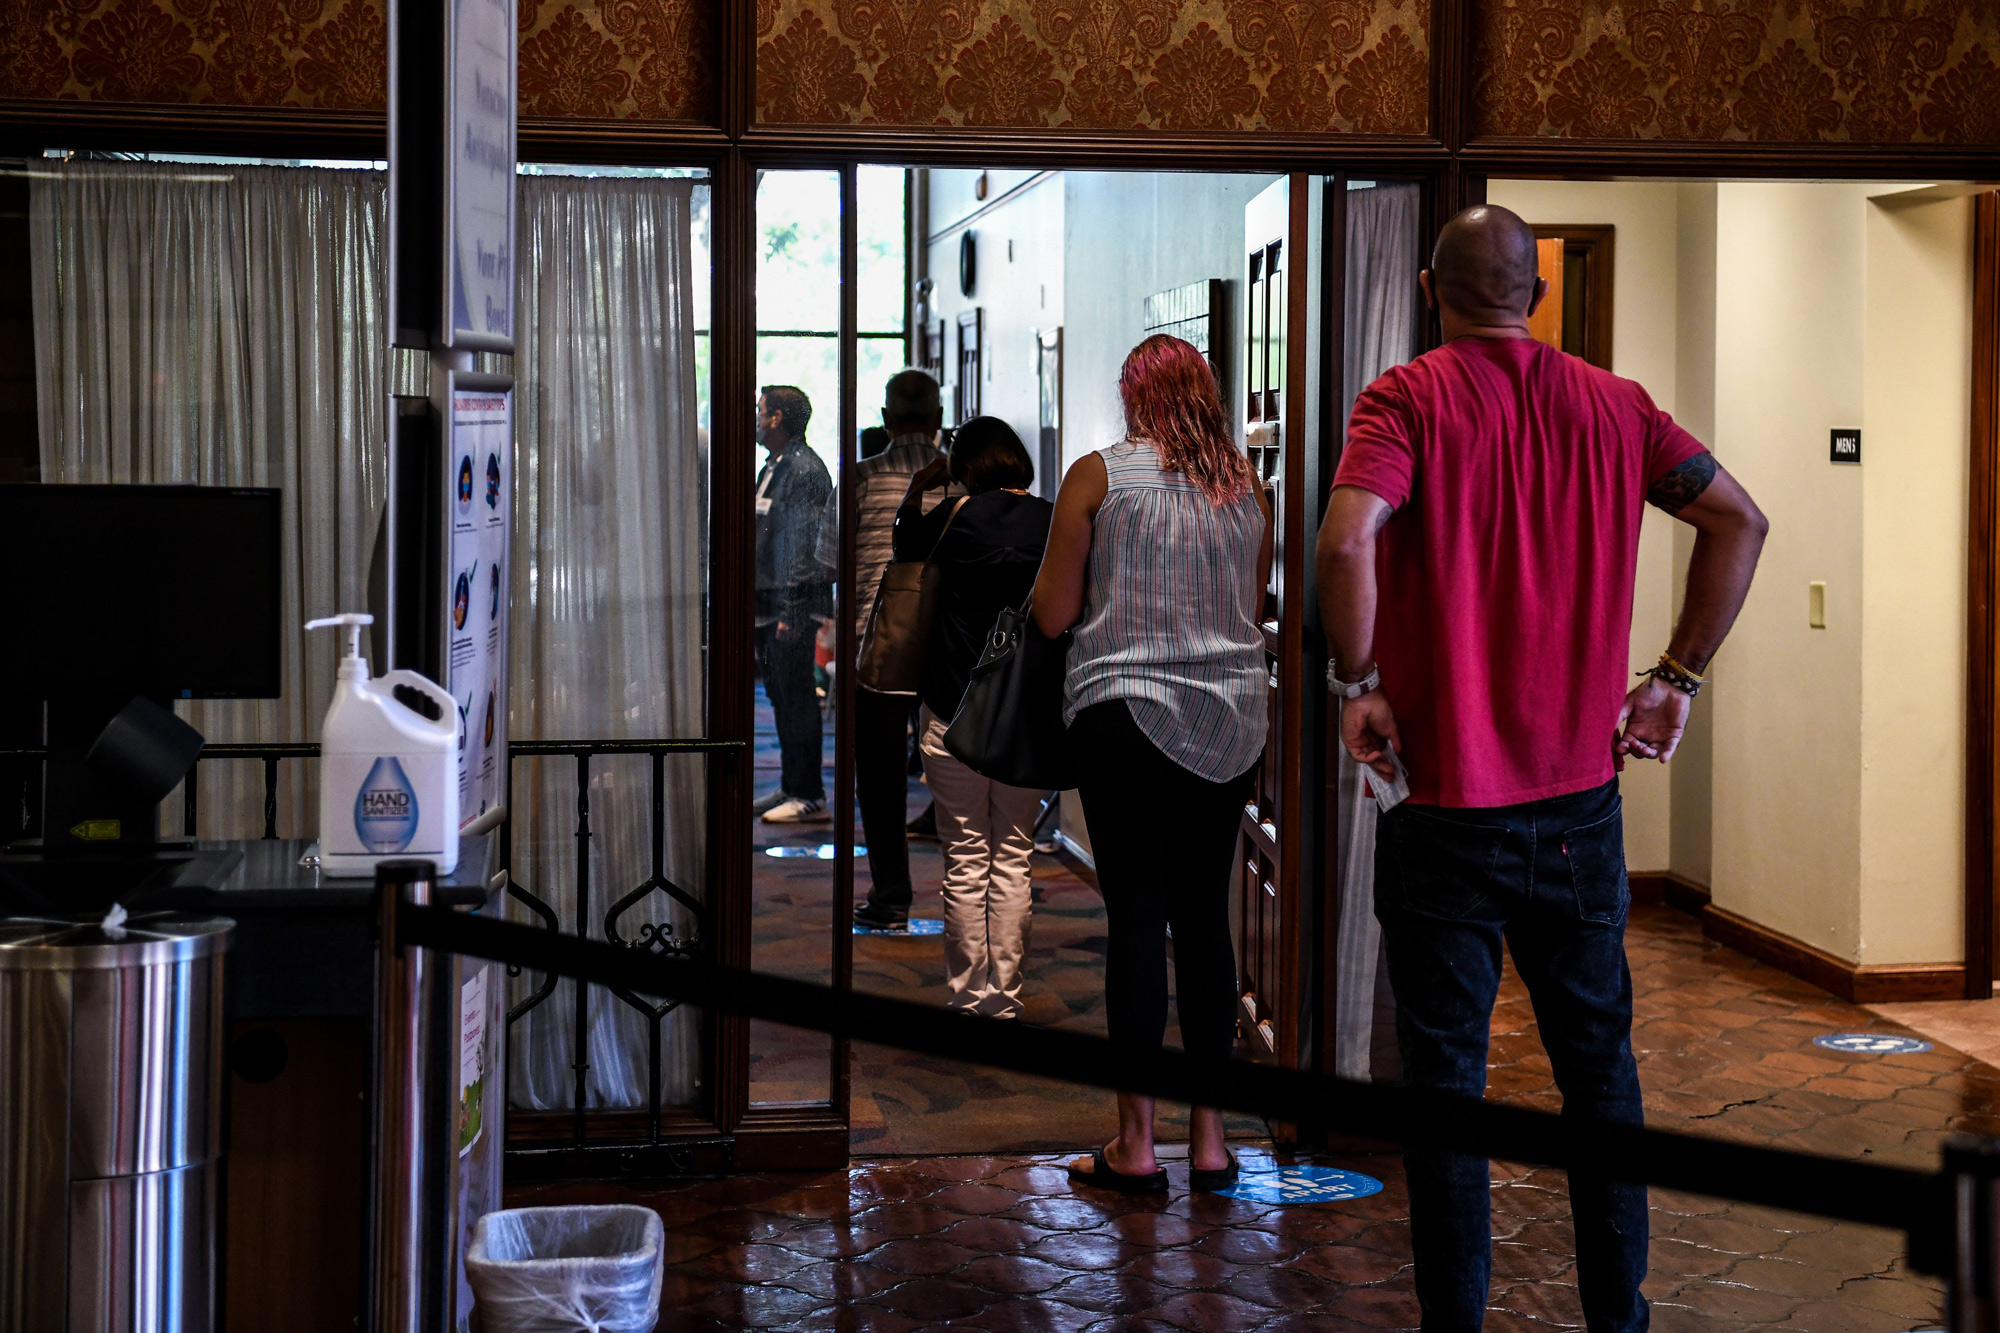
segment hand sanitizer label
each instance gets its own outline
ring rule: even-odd
[[[457,837],[456,821],[449,809],[456,756],[446,750],[435,753],[370,753],[329,755],[322,760],[321,845],[322,857],[418,857],[447,860]],[[372,873],[372,862],[361,868],[348,861],[341,873]]]
[[[405,851],[414,839],[419,823],[419,810],[417,796],[400,762],[394,757],[381,757],[374,762],[356,796],[354,810],[355,829],[360,843],[369,853],[390,854]]]

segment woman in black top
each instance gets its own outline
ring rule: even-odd
[[[895,523],[895,560],[930,560],[942,573],[942,597],[925,654],[921,683],[921,747],[945,857],[943,888],[949,1007],[992,1017],[1017,1019],[1021,1011],[1021,975],[1031,903],[1029,868],[1033,832],[1043,793],[992,782],[968,768],[944,749],[943,737],[1000,611],[1027,599],[1046,546],[1053,507],[1028,493],[1034,466],[1015,432],[998,418],[978,417],[957,430],[948,460],[936,460],[914,475]],[[969,495],[922,513],[922,492],[957,481]]]

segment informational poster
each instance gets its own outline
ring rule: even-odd
[[[504,803],[506,791],[509,564],[508,545],[512,486],[511,390],[500,387],[509,381],[458,373],[452,383],[447,482],[448,515],[445,682],[458,707],[462,723],[458,768],[460,826],[471,825]]]
[[[457,1273],[455,1305],[445,1327],[467,1333],[474,1302],[463,1263],[479,1219],[503,1205],[506,1029],[504,980],[494,967],[468,958],[454,959],[460,992],[460,1052],[458,1152],[453,1160],[453,1186],[456,1203],[453,1265]],[[480,913],[497,920],[502,913],[503,890],[490,894]]]
[[[459,1027],[460,1047],[457,1126],[457,1149],[461,1156],[471,1151],[481,1135],[485,1080],[487,1010],[486,993],[489,968],[481,965],[462,983]]]
[[[445,323],[446,346],[512,353],[513,337],[516,105],[516,0],[446,0],[449,27],[446,34],[450,78],[446,155],[446,211],[449,225],[445,268],[449,306]]]

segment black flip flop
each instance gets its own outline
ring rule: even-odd
[[[1093,1150],[1091,1171],[1080,1171],[1072,1165],[1068,1169],[1069,1178],[1073,1182],[1130,1194],[1156,1194],[1168,1192],[1168,1178],[1163,1167],[1147,1175],[1132,1175],[1118,1172],[1109,1165],[1102,1148]]]
[[[1218,1192],[1234,1185],[1238,1181],[1240,1172],[1238,1160],[1230,1153],[1228,1165],[1224,1168],[1210,1170],[1190,1167],[1189,1176],[1190,1190],[1197,1192]]]

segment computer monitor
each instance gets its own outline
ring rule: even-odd
[[[137,694],[158,699],[275,698],[281,693],[282,597],[282,492],[274,489],[164,485],[0,484],[0,619],[13,646],[0,654],[0,687],[16,698],[126,700]]]
[[[0,484],[0,622],[8,629],[0,656],[0,698],[46,701],[43,849],[119,856],[155,847],[159,794],[135,791],[113,767],[87,758],[108,723],[137,696],[166,705],[177,699],[276,698],[282,688],[282,493],[275,489],[157,485]]]

